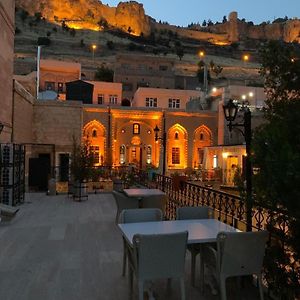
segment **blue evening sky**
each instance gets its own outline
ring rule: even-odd
[[[228,16],[231,11],[237,11],[240,19],[244,18],[248,21],[253,21],[256,25],[264,21],[273,21],[275,18],[288,16],[289,18],[300,17],[300,0],[138,0],[138,2],[143,3],[147,15],[149,15],[157,20],[166,21],[171,24],[175,25],[186,26],[192,22],[201,24],[205,18],[205,20],[211,19],[213,22],[222,21],[224,15]],[[121,1],[111,0],[102,0],[101,2],[110,6],[115,6]]]

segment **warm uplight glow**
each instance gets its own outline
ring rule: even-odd
[[[213,87],[212,90],[213,93],[217,92],[217,88],[215,87]]]
[[[97,47],[97,45],[93,44],[92,47],[92,48],[94,51]]]
[[[245,62],[249,61],[249,57],[250,58],[248,54],[244,54],[246,55],[243,55],[243,59]]]
[[[219,46],[225,46],[230,45],[230,43],[225,41],[213,41],[213,44]]]
[[[249,92],[249,97],[253,97],[254,95],[254,93],[253,92]]]
[[[246,100],[247,96],[246,98],[246,95],[242,95],[241,98],[242,96],[242,100]]]
[[[227,152],[223,152],[222,155],[222,156],[225,160],[227,158],[229,154]]]
[[[198,52],[199,57],[203,58],[205,56],[205,52],[203,51],[199,51],[199,54]]]

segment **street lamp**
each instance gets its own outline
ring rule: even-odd
[[[202,59],[203,67],[203,73],[204,71],[203,78],[203,87],[205,94],[206,97],[208,90],[208,73],[207,66],[204,60],[205,58],[205,52],[201,50],[198,54],[201,59]]]
[[[252,210],[253,206],[252,191],[252,177],[251,154],[251,142],[252,138],[251,125],[251,112],[249,108],[244,108],[244,118],[243,123],[233,123],[237,115],[238,110],[238,106],[234,103],[232,99],[230,99],[226,105],[223,105],[224,114],[225,118],[228,123],[227,125],[231,133],[233,128],[238,127],[242,127],[243,129],[236,128],[244,135],[246,146],[245,173],[246,189],[246,223],[247,231],[252,231]]]
[[[92,52],[93,62],[94,60],[94,54],[97,47],[98,46],[94,44],[90,47],[92,47]]]
[[[163,146],[163,164],[162,175],[165,176],[166,170],[166,134],[165,129],[162,137],[158,137],[158,134],[160,130],[157,125],[156,125],[154,129],[155,135],[155,141],[162,140]]]

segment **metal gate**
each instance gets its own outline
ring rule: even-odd
[[[25,146],[16,144],[0,144],[0,202],[5,204],[14,206],[20,203],[24,203],[25,191]]]

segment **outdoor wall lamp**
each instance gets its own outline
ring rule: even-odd
[[[234,122],[238,112],[238,105],[235,104],[230,98],[226,105],[223,105],[224,114],[225,118],[228,123],[227,125],[231,133],[233,127],[237,129],[241,132],[245,139],[246,146],[245,169],[246,193],[246,197],[245,201],[246,207],[246,221],[247,231],[252,231],[252,210],[253,206],[252,193],[252,177],[251,154],[251,142],[252,138],[251,125],[251,110],[247,107],[243,107],[244,116],[243,123],[232,123]],[[243,127],[241,129],[237,127]]]

